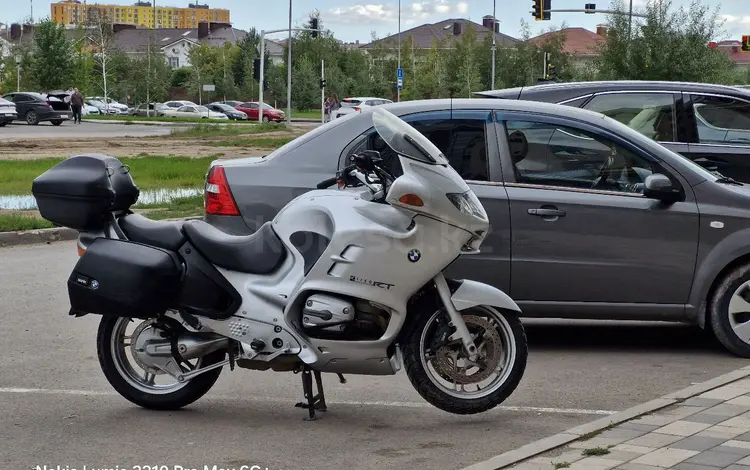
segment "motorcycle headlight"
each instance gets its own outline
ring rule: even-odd
[[[476,217],[482,220],[488,220],[485,210],[477,197],[473,191],[468,191],[464,193],[453,193],[445,194],[448,198],[457,209],[463,213]]]

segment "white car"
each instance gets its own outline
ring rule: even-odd
[[[229,120],[228,115],[210,110],[206,107],[197,105],[189,105],[174,109],[167,109],[163,111],[163,115],[167,117],[178,118],[192,118],[215,119]]]
[[[98,109],[100,114],[111,115],[117,115],[126,114],[127,112],[110,105],[105,104],[102,100],[94,98],[86,100],[86,104],[87,104]]]
[[[101,112],[108,114],[127,115],[129,112],[129,107],[110,98],[98,97],[92,97],[89,101],[95,101],[102,104],[103,108],[93,103],[89,103],[100,109]]]
[[[87,103],[84,103],[81,112],[82,115],[97,115],[102,114],[99,108]]]
[[[168,101],[163,104],[169,108],[177,109],[186,106],[199,106],[199,105],[193,102],[184,100],[175,100],[171,101]]]
[[[372,97],[353,97],[351,98],[347,98],[341,101],[341,106],[338,110],[334,111],[332,118],[335,119],[352,113],[359,112],[363,109],[391,103],[393,101],[385,99]]]

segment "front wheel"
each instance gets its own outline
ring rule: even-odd
[[[516,315],[487,306],[479,306],[462,311],[462,316],[478,350],[477,357],[471,358],[467,357],[460,338],[453,340],[448,339],[455,331],[446,312],[440,310],[431,315],[423,315],[403,346],[406,373],[415,389],[427,402],[444,411],[456,414],[476,414],[492,409],[509,397],[517,387],[525,371],[528,353],[526,337],[523,326]]]
[[[141,322],[127,318],[104,316],[100,322],[97,338],[97,348],[100,365],[108,381],[117,392],[131,402],[147,409],[162,410],[175,410],[191,404],[207,393],[217,380],[222,368],[217,368],[199,375],[192,379],[182,382],[149,365],[146,358],[135,349],[140,335],[159,337],[165,330],[151,320]],[[188,363],[188,368],[196,369],[212,365],[223,360],[226,352],[219,350]],[[172,328],[182,328],[179,324]]]

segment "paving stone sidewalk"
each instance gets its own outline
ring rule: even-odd
[[[750,378],[746,378],[715,389],[658,411],[598,432],[583,436],[575,442],[507,468],[515,470],[547,470],[567,468],[571,470],[661,470],[665,469],[686,470],[750,470]]]

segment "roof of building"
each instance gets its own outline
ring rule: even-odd
[[[741,41],[731,40],[726,41],[722,41],[717,43],[719,50],[725,51],[729,56],[730,58],[735,64],[750,65],[750,53],[744,52],[741,49],[742,44]]]
[[[454,24],[461,24],[461,35],[466,34],[470,25],[476,33],[478,41],[482,41],[487,37],[493,34],[492,29],[466,19],[448,19],[437,23],[421,25],[411,29],[401,32],[401,37],[402,41],[406,40],[411,36],[413,39],[415,48],[424,49],[428,49],[432,47],[434,41],[438,41],[444,39],[455,38],[454,33]],[[397,43],[398,39],[398,33],[372,42],[361,47],[367,49],[379,44],[387,45],[391,43]],[[508,46],[516,44],[519,40],[510,36],[498,32],[496,36],[498,44]]]
[[[245,31],[229,27],[221,27],[208,32],[208,36],[198,39],[198,28],[188,28],[124,29],[115,34],[115,46],[124,52],[131,53],[141,52],[147,49],[151,36],[154,44],[164,48],[185,39],[195,43],[202,43],[214,47],[221,47],[225,42],[236,43],[243,40],[247,34]]]
[[[563,52],[574,55],[596,55],[599,43],[604,40],[604,37],[596,33],[581,27],[571,27],[552,32],[548,32],[532,38],[528,41],[538,45],[554,35],[562,32],[567,36],[563,47]]]

